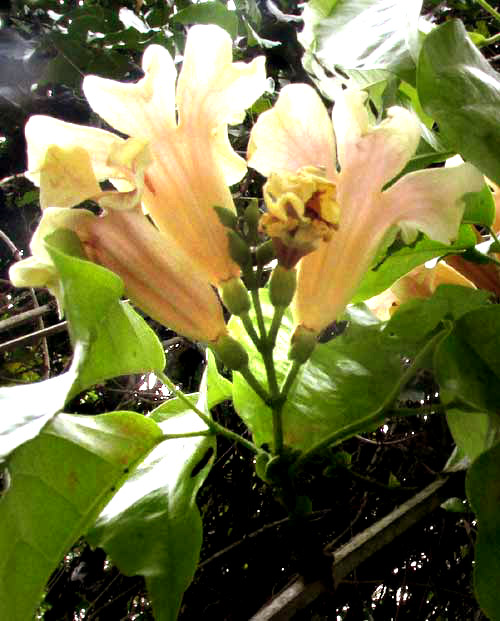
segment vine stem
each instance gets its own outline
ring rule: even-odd
[[[477,0],[475,1],[479,4],[497,20],[500,21],[500,13],[492,6],[485,0]]]
[[[497,33],[497,34],[487,38],[477,44],[478,47],[485,47],[491,45],[500,41],[500,33]]]
[[[210,433],[213,434],[218,433],[232,440],[241,444],[251,451],[257,454],[262,453],[261,449],[258,449],[255,445],[238,434],[224,427],[212,419],[203,412],[180,390],[175,385],[163,372],[155,373],[162,383],[191,410],[206,424]],[[186,437],[186,434],[182,434],[182,437]],[[199,435],[206,435],[204,434],[198,434]]]
[[[449,333],[449,329],[445,328],[438,333],[433,337],[429,341],[415,357],[411,365],[405,370],[397,384],[378,408],[373,412],[359,420],[352,423],[332,433],[303,453],[296,463],[296,467],[308,460],[312,454],[323,449],[338,443],[349,437],[365,430],[368,423],[372,424],[379,420],[381,422],[385,419],[388,406],[393,402],[404,387],[413,376],[421,363],[437,343]]]
[[[258,288],[251,288],[251,296],[253,303],[255,311],[260,334],[262,342],[266,341],[267,335],[266,329],[264,321]]]

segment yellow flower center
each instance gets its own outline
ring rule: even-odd
[[[268,211],[260,218],[259,229],[273,239],[280,262],[288,267],[294,266],[300,258],[316,249],[322,241],[329,241],[338,226],[340,211],[336,198],[336,185],[326,178],[324,169],[308,166],[300,168],[296,173],[285,172],[271,173],[264,187],[264,198]]]

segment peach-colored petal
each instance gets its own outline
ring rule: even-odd
[[[175,107],[175,89],[176,71],[172,58],[166,49],[158,45],[151,45],[145,51],[142,64],[145,76],[136,83],[124,83],[95,76],[88,76],[84,79],[83,88],[85,95],[93,110],[114,128],[129,136],[151,140],[164,131],[176,126]]]
[[[400,226],[405,239],[411,241],[415,238],[417,230],[424,231],[430,238],[449,244],[456,236],[464,208],[463,195],[468,192],[479,192],[484,185],[484,179],[480,172],[470,164],[466,163],[452,168],[437,168],[414,172],[405,176],[383,193],[383,206],[384,216]]]
[[[40,197],[40,203],[42,210],[49,206],[56,207],[71,207],[97,195],[101,191],[94,174],[89,154],[83,147],[77,146],[65,149],[54,145],[47,149],[44,160],[39,169]]]
[[[332,125],[327,111],[319,96],[312,87],[302,84],[293,84],[283,88],[274,107],[261,114],[251,132],[248,153],[249,157],[248,164],[267,177],[272,172],[288,171],[295,172],[303,166],[314,166],[326,169],[326,175],[330,180],[336,177],[336,163],[335,140]]]
[[[409,111],[399,107],[389,109],[387,118],[378,125],[367,128],[364,122],[358,119],[362,115],[361,108],[367,113],[357,97],[347,97],[348,91],[345,91],[346,95],[342,95],[335,105],[333,113],[335,129],[340,160],[342,181],[339,196],[342,203],[342,195],[365,195],[380,192],[384,186],[400,172],[415,152],[420,138],[420,129],[417,121]],[[354,101],[354,110],[350,110],[350,100]]]
[[[48,148],[53,145],[66,149],[78,146],[84,148],[91,156],[93,170],[98,182],[116,175],[116,169],[108,164],[109,153],[112,148],[124,140],[119,137],[104,130],[69,123],[46,116],[37,115],[30,117],[25,128],[28,150],[28,172],[26,176],[36,184],[40,185],[40,169],[45,159]]]

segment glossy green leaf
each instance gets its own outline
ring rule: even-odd
[[[466,483],[466,489],[469,500],[478,518],[479,526],[475,548],[474,584],[477,598],[481,607],[489,619],[493,621],[500,619],[500,591],[498,587],[500,580],[500,556],[497,552],[500,548],[500,505],[498,489],[500,477],[500,445],[498,444],[478,457],[468,472]]]
[[[202,528],[200,515],[195,501],[197,492],[207,475],[212,464],[215,448],[214,437],[200,436],[180,439],[168,439],[158,445],[134,471],[101,514],[88,536],[90,543],[104,548],[122,572],[128,575],[144,575],[156,618],[164,621],[176,619],[183,594],[194,574],[202,542]],[[170,400],[155,410],[152,416],[157,419],[164,434],[190,433],[207,430],[204,424],[191,410],[179,408],[179,400]],[[197,404],[206,411],[202,398]]]
[[[0,501],[0,618],[12,621],[26,621],[32,618],[50,574],[55,570],[63,555],[77,539],[85,533],[136,462],[145,456],[162,435],[157,425],[143,416],[132,412],[115,412],[98,416],[58,415],[35,439],[19,447],[9,459],[10,487]]]
[[[493,446],[500,440],[500,417],[495,413],[489,413],[477,411],[467,411],[456,408],[448,408],[446,415],[448,426],[456,444],[463,452],[467,457],[470,463],[474,461],[479,455]]]
[[[75,361],[69,371],[57,377],[44,381],[31,384],[4,388],[0,388],[0,461],[4,460],[17,447],[35,437],[49,420],[59,411],[63,408],[68,394],[76,379],[78,362],[77,358],[79,354],[75,353]]]
[[[80,344],[84,352],[78,367],[78,377],[71,391],[71,396],[94,384],[116,376],[154,370],[161,371],[165,365],[164,351],[160,342],[149,326],[127,303],[120,300],[123,293],[123,283],[120,278],[107,269],[68,253],[68,245],[74,242],[70,237],[59,235],[49,237],[47,248],[58,271],[62,285],[62,304],[68,320],[70,335],[74,346]]]
[[[366,273],[353,298],[352,302],[357,303],[377,295],[388,288],[397,280],[418,266],[423,264],[431,259],[473,248],[476,242],[476,237],[470,226],[464,224],[459,231],[459,236],[454,244],[448,245],[440,243],[423,236],[415,243],[409,246],[394,247],[390,248],[387,254],[370,271]]]
[[[498,389],[500,374],[500,356],[498,335],[500,334],[500,305],[491,305],[484,308],[472,311],[458,320],[452,332],[440,345],[436,352],[435,361],[435,370],[442,401],[451,407],[495,414],[500,410],[500,393]]]
[[[482,290],[476,290],[456,285],[440,285],[432,297],[428,298],[416,298],[404,303],[392,317],[387,324],[387,331],[404,339],[408,342],[417,343],[422,340],[436,329],[442,321],[447,320],[455,321],[470,312],[488,305],[490,293]]]
[[[335,3],[327,2],[310,2],[305,5],[303,13],[304,27],[298,38],[305,49],[304,65],[308,71],[314,72],[314,62],[319,62],[321,66],[334,74],[337,67],[346,72],[350,70],[371,70],[376,69],[408,76],[411,82],[415,69],[415,62],[419,44],[419,16],[422,4],[422,0],[409,0],[405,2],[398,0],[339,0]]]
[[[390,405],[404,372],[403,357],[415,355],[423,345],[407,342],[384,329],[384,324],[363,308],[350,307],[348,313],[349,324],[346,332],[327,343],[318,345],[309,361],[302,367],[292,388],[283,410],[283,424],[285,443],[299,449],[306,450],[334,432],[339,441],[363,430],[368,430],[385,419],[383,409]],[[239,374],[235,372],[233,382],[233,400],[235,409],[251,430],[257,445],[267,444],[272,445],[272,418],[270,410],[245,382]],[[291,315],[286,313],[278,336],[275,357],[278,382],[282,383],[289,366],[287,357],[292,325]],[[250,367],[255,376],[266,386],[266,378],[264,366],[238,318],[233,317],[229,324],[232,333],[245,347],[249,353]],[[261,293],[266,321],[268,326],[273,310],[267,299],[267,293],[264,289]]]
[[[231,399],[232,395],[232,383],[220,374],[217,368],[217,363],[214,355],[211,350],[207,349],[207,357],[206,378],[205,378],[207,389],[207,404],[209,410],[215,405],[223,401]]]
[[[238,35],[238,19],[236,13],[227,9],[222,3],[215,1],[211,2],[201,2],[178,11],[172,18],[172,22],[184,24],[215,24],[223,28],[234,38]]]
[[[463,219],[464,222],[476,224],[488,227],[491,227],[495,219],[495,202],[491,191],[487,185],[485,184],[482,191],[473,193],[466,194],[464,198],[465,202],[465,209]]]
[[[495,182],[500,185],[500,76],[472,43],[462,23],[458,20],[450,20],[432,31],[424,40],[418,62],[417,84],[420,100],[426,112],[438,123],[443,140]]]

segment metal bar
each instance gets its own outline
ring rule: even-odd
[[[456,482],[456,476],[452,475],[438,479],[398,507],[389,514],[354,537],[347,543],[336,550],[333,554],[332,574],[334,586],[337,587],[341,581],[362,563],[401,534],[438,508],[450,495],[451,481]],[[320,580],[306,583],[300,575],[294,582],[279,593],[255,614],[249,621],[288,621],[328,589],[327,585]]]

